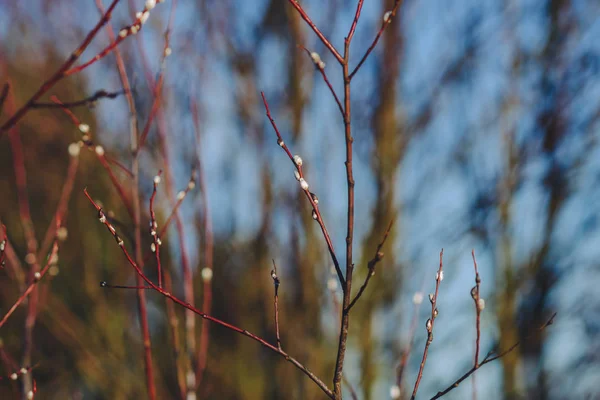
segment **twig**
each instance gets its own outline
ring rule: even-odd
[[[0,93],[0,117],[2,114],[4,104],[9,92],[10,88],[10,84],[8,82],[3,85],[2,90]]]
[[[31,108],[32,105],[65,76],[65,72],[76,62],[84,51],[89,45],[100,29],[104,25],[109,21],[113,10],[120,0],[113,0],[106,12],[99,21],[89,33],[77,49],[73,52],[65,63],[48,79],[43,83],[29,100],[6,121],[0,128],[0,137],[10,128],[16,124]]]
[[[287,0],[298,12],[302,18],[316,34],[324,45],[327,47],[340,64],[344,63],[344,59],[331,43],[316,26],[312,21],[300,4],[295,0]]]
[[[273,280],[274,286],[274,309],[275,315],[274,313],[276,332],[276,336],[277,346],[280,351],[281,349],[281,343],[279,325],[279,321],[278,298],[278,291],[280,283],[280,280],[277,274],[277,269],[276,264],[273,259],[273,269],[271,272],[271,276]]]
[[[436,274],[436,284],[435,293],[428,296],[431,304],[431,317],[426,321],[427,338],[422,359],[417,377],[411,397],[411,400],[415,399],[423,373],[428,353],[429,348],[433,340],[433,331],[435,320],[438,315],[437,302],[440,284],[443,279],[443,248],[440,253],[440,257],[439,268]]]
[[[39,281],[43,278],[50,267],[56,263],[57,257],[56,257],[58,250],[58,239],[55,239],[53,247],[51,252],[48,257],[46,264],[42,270],[34,274],[33,279],[29,286],[25,291],[13,305],[5,315],[0,322],[0,328],[5,324],[8,319],[14,312],[21,303],[29,296],[36,286]],[[57,221],[57,225],[60,225],[60,221]]]
[[[445,395],[460,385],[460,383],[466,379],[477,370],[484,365],[491,362],[503,357],[511,352],[520,345],[520,340],[506,350],[498,354],[493,350],[490,350],[482,361],[478,366],[474,366],[462,376],[444,390],[439,392],[430,399],[432,400],[437,399]],[[543,325],[537,330],[542,331],[549,326],[553,324],[556,313],[553,313],[549,320]],[[498,355],[491,356],[496,353]]]
[[[297,156],[293,156],[287,145],[285,144],[274,120],[271,115],[267,100],[263,91],[261,93],[267,116],[277,136],[277,143],[286,153],[292,163],[293,163],[297,173],[297,178],[300,182],[302,188],[313,209],[313,218],[319,223],[331,257],[338,276],[338,277],[343,289],[345,286],[345,280],[343,275],[331,240],[318,206],[318,197],[308,190],[309,187],[304,178],[302,167],[302,160]]]
[[[391,11],[387,11],[384,15],[383,19],[382,24],[375,38],[357,65],[348,76],[351,81],[354,76],[358,71],[376,46],[385,29],[391,22],[393,18],[396,14],[399,7],[403,2],[403,0],[396,0],[393,7]]]
[[[473,297],[476,313],[476,337],[474,361],[474,367],[478,369],[479,363],[480,341],[481,332],[480,327],[480,320],[481,312],[484,308],[484,304],[483,299],[480,298],[480,285],[481,281],[475,256],[474,249],[472,251],[472,257],[474,266],[475,276],[475,281],[476,285],[472,288],[471,293],[472,299]],[[474,374],[472,379],[473,385],[473,400],[475,400],[477,395],[475,376]]]
[[[160,176],[163,171],[159,171],[157,175],[154,177],[153,184],[153,191],[149,202],[150,222],[151,226],[150,231],[153,241],[151,248],[152,252],[154,252],[157,266],[158,284],[159,287],[162,288],[162,270],[160,256],[160,250],[161,240],[157,232],[158,227],[155,214],[154,207],[154,202],[157,192],[157,187],[160,182]]]
[[[105,225],[118,244],[130,265],[133,267],[139,277],[143,280],[155,291],[177,304],[205,319],[252,339],[281,356],[305,374],[330,398],[334,398],[333,392],[321,380],[298,361],[276,346],[269,343],[260,337],[246,330],[230,324],[204,313],[190,304],[176,297],[153,283],[143,272],[130,255],[125,247],[124,242],[120,237],[114,228],[107,220],[100,206],[95,203],[89,194],[86,189],[84,193],[90,202],[98,212],[98,216],[101,223]]]
[[[389,234],[393,224],[393,221],[391,221],[387,228],[383,238],[377,247],[374,257],[368,262],[368,272],[364,282],[357,293],[354,298],[351,302],[348,307],[348,311],[354,306],[366,288],[369,282],[371,277],[375,274],[375,268],[377,263],[383,259],[384,254],[381,250]]]
[[[53,102],[45,103],[47,102],[37,102],[32,104],[31,108],[35,109],[50,108],[74,108],[82,106],[93,106],[100,99],[106,98],[107,99],[114,99],[126,93],[126,90],[122,90],[114,92],[108,92],[105,90],[97,90],[93,95],[83,99],[77,101],[69,102],[64,102],[60,104],[57,104]]]

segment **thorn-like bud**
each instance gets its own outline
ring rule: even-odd
[[[79,124],[78,128],[80,131],[81,132],[85,134],[89,132],[89,125],[84,123],[80,123],[82,124]]]
[[[115,235],[115,239],[117,243],[120,247],[123,247],[124,245],[124,241],[119,237],[121,236]]]
[[[160,238],[157,238],[156,242],[159,246],[162,245],[162,242]]]
[[[392,16],[392,11],[387,11],[383,16],[383,21],[384,23],[388,23],[390,20]]]
[[[101,223],[105,223],[106,221],[106,217],[104,213],[103,214],[102,210],[99,210],[98,215],[99,220]]]
[[[431,332],[432,328],[432,323],[431,319],[427,319],[426,324],[426,330],[429,332]]]
[[[303,162],[302,158],[298,155],[294,155],[293,158],[294,163],[298,166],[302,166]]]
[[[312,214],[312,218],[315,220],[319,219],[318,218],[318,215],[316,211],[313,208]]]
[[[102,146],[98,145],[95,147],[95,151],[98,156],[102,156],[106,153],[105,152]]]
[[[209,282],[212,280],[213,276],[213,270],[210,268],[206,267],[201,270],[201,275],[204,282]]]
[[[430,302],[433,303],[434,299],[434,296],[431,292],[428,296]]]
[[[316,194],[315,194],[311,192],[310,194],[312,199],[314,203],[318,205],[319,204],[319,200]]]
[[[107,286],[107,282],[105,281],[101,281],[100,283],[100,287],[105,287]]]
[[[417,291],[419,292],[415,292],[413,296],[413,304],[417,305],[421,304],[423,300],[423,296],[422,292],[421,292]]]
[[[172,53],[172,49],[170,47],[166,47],[164,51],[164,56],[167,57],[171,55]]]
[[[137,34],[137,33],[139,29],[137,25],[133,25],[130,29],[131,34],[133,34],[133,35]]]
[[[282,139],[278,138],[277,140],[277,144],[281,147],[285,146],[284,145],[284,141]]]
[[[437,318],[438,314],[438,310],[439,309],[435,308],[433,313],[433,317],[436,318]]]
[[[322,70],[324,69],[326,65],[325,62],[321,61],[320,60],[317,64],[318,68]]]
[[[20,369],[20,373],[23,375],[27,374],[28,371],[27,368],[23,367]]]
[[[303,190],[308,190],[309,186],[309,185],[304,178],[300,178],[299,183],[300,181],[300,185]]]
[[[140,22],[143,24],[148,20],[149,16],[149,12],[148,11],[144,11],[146,12],[143,12],[140,18]]]
[[[0,243],[0,251],[4,251],[5,249],[6,244],[6,240],[2,240]]]
[[[153,180],[154,184],[158,185],[158,183],[159,185],[161,181],[161,177],[158,175],[156,175]]]
[[[68,152],[71,157],[77,157],[80,153],[80,146],[79,144],[74,142],[75,143],[71,143],[68,147]]]
[[[472,298],[475,299],[477,298],[477,286],[474,286],[471,290],[471,292],[470,293]]]

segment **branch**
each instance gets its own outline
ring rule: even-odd
[[[393,224],[393,221],[391,221],[386,231],[382,240],[377,247],[374,257],[368,262],[368,273],[363,284],[360,288],[358,292],[348,307],[348,312],[352,308],[361,296],[366,288],[369,282],[371,277],[375,274],[375,268],[377,263],[383,259],[384,253],[380,252],[389,234]]]
[[[435,293],[428,296],[431,303],[431,317],[426,321],[427,339],[422,359],[417,377],[411,397],[411,400],[415,399],[423,373],[428,353],[429,348],[433,340],[433,331],[435,320],[438,315],[437,302],[440,284],[443,279],[443,248],[440,253],[440,257],[439,268],[436,274],[436,284]]]
[[[108,221],[101,207],[95,203],[85,188],[84,193],[90,202],[98,212],[98,217],[101,223],[105,225],[121,249],[128,262],[134,269],[137,274],[150,288],[166,298],[205,319],[237,333],[250,338],[284,358],[305,374],[329,397],[333,399],[333,392],[321,380],[298,361],[276,346],[272,345],[262,338],[248,331],[211,316],[205,313],[154,284],[143,272],[131,256],[125,247],[124,242],[117,233],[114,227]]]
[[[508,349],[501,353],[494,356],[491,355],[496,353],[491,349],[483,360],[478,366],[474,366],[462,376],[444,390],[439,392],[430,399],[433,400],[437,399],[445,395],[460,385],[460,383],[466,379],[482,366],[486,364],[501,358],[505,356],[511,352],[520,345],[520,341],[518,341]],[[553,324],[556,313],[554,313],[546,323],[540,327],[538,331],[542,331],[549,326]]]
[[[74,108],[82,106],[94,106],[97,101],[104,98],[109,99],[114,99],[122,95],[126,94],[126,90],[122,90],[115,92],[108,92],[104,90],[99,90],[92,95],[86,98],[76,101],[70,102],[66,102],[59,104],[52,102],[48,103],[44,102],[37,102],[32,104],[31,107],[32,109],[53,108]]]

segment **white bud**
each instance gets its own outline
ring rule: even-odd
[[[23,374],[23,375],[27,374],[28,370],[26,368],[22,367],[20,370],[21,374]]]
[[[321,70],[325,68],[326,65],[325,62],[321,61],[319,61],[317,65],[320,70],[321,68]]]
[[[156,242],[159,246],[162,245],[162,242],[160,238],[158,238],[157,237]]]
[[[99,220],[101,223],[105,223],[106,221],[106,216],[103,214],[101,214],[99,218]]]
[[[84,123],[80,123],[78,127],[81,132],[84,133],[84,134],[89,132],[89,125]]]
[[[71,143],[68,147],[69,156],[76,157],[80,154],[80,145],[77,143]]]
[[[317,64],[321,61],[320,55],[316,52],[311,52],[310,56],[314,63]]]
[[[10,379],[13,380],[17,380],[18,376],[17,373],[13,373],[10,375]]]
[[[153,253],[156,252],[156,247],[155,243],[152,243],[150,247],[151,247],[151,250]]]
[[[308,190],[309,186],[309,184],[303,179],[305,178],[300,178],[300,184],[302,189],[304,190]]]
[[[477,304],[479,311],[483,311],[485,307],[485,300],[482,298],[481,297],[478,301],[478,304]]]
[[[180,191],[179,193],[178,191],[177,198],[178,200],[182,200],[185,196],[186,195],[185,191]]]
[[[283,147],[284,145],[284,141],[282,139],[278,138],[277,143],[280,147]]]
[[[142,12],[137,12],[136,15],[136,19],[141,19],[142,15]]]
[[[131,30],[131,34],[135,35],[138,31],[139,29],[137,25],[133,25],[130,29]]]
[[[119,31],[119,35],[122,39],[123,38],[127,36],[129,31],[127,30],[129,29],[124,28]]]
[[[392,11],[387,11],[383,16],[383,21],[384,23],[388,23],[390,20],[392,16]]]
[[[443,281],[444,277],[444,271],[442,271],[444,270],[440,271],[439,278],[440,282]]]
[[[294,175],[297,181],[298,179],[298,182],[301,178],[300,173],[296,170],[294,170]]]
[[[89,135],[85,134],[82,137],[82,141],[84,142],[88,142],[90,139]]]
[[[433,313],[433,317],[436,318],[437,318],[439,312],[437,308],[435,308]]]
[[[315,221],[316,220],[318,219],[318,215],[314,209],[312,212],[312,217]]]
[[[432,323],[431,319],[428,319],[426,322],[426,328],[428,332],[431,332],[432,328]]]
[[[98,156],[103,156],[105,152],[102,146],[98,145],[95,147],[95,151]]]
[[[34,394],[33,391],[30,390],[27,394],[27,398],[28,400],[32,400],[34,398]]]
[[[4,239],[1,243],[0,241],[0,251],[4,251],[5,250],[6,242]]]
[[[190,181],[188,184],[188,186],[187,186],[189,190],[193,190],[194,189],[196,185],[194,181]]]
[[[119,246],[123,246],[124,245],[124,241],[119,237],[117,240],[117,242]]]
[[[39,272],[35,272],[34,274],[34,278],[36,281],[41,279],[41,273]]]
[[[68,235],[68,229],[65,227],[61,227],[57,229],[56,235],[58,240],[62,241],[66,240],[66,239]]]
[[[171,55],[172,51],[173,50],[169,47],[167,47],[166,49],[165,47],[164,53],[165,57],[167,57]]]
[[[302,166],[303,162],[302,158],[298,155],[294,155],[293,159],[295,164],[298,166]]]
[[[140,20],[140,21],[143,25],[148,19],[149,17],[149,12],[147,11],[146,11],[142,13]]]
[[[209,282],[212,280],[213,274],[213,270],[210,268],[206,267],[201,270],[201,275],[204,282]]]
[[[415,292],[414,296],[413,297],[413,304],[417,305],[421,304],[423,300],[423,296],[422,292]]]
[[[145,4],[146,9],[150,10],[154,8],[156,4],[156,0],[147,0]]]
[[[430,302],[433,303],[434,299],[434,296],[431,292],[428,296]]]
[[[337,288],[337,280],[334,278],[329,278],[327,282],[327,286],[328,290],[333,291],[335,291]]]
[[[439,279],[440,283],[442,281],[444,277],[444,272],[442,271],[440,271],[436,273],[436,275],[435,280],[438,281]]]
[[[393,399],[399,399],[401,395],[401,391],[398,385],[392,385],[390,389],[390,397]]]
[[[156,175],[153,180],[154,184],[158,185],[161,181],[161,177],[158,175]]]

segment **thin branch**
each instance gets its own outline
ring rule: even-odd
[[[32,281],[29,286],[25,291],[13,305],[5,315],[0,322],[0,328],[5,324],[8,319],[14,312],[18,307],[32,292],[36,286],[45,275],[49,268],[56,263],[57,259],[58,245],[58,239],[55,239],[53,247],[48,257],[46,264],[42,270],[35,273]],[[57,221],[57,225],[60,225],[60,221]]]
[[[43,83],[29,100],[6,121],[0,128],[0,137],[13,126],[30,110],[32,105],[35,103],[59,81],[65,76],[65,72],[76,62],[84,51],[89,45],[98,32],[109,20],[113,10],[120,0],[113,0],[106,12],[99,21],[89,33],[77,49],[73,52],[65,63],[47,80]]]
[[[157,192],[157,188],[160,181],[160,176],[163,171],[159,171],[157,175],[154,177],[153,184],[153,191],[149,202],[150,224],[151,224],[150,233],[153,239],[153,242],[151,248],[152,252],[154,252],[157,266],[158,284],[159,287],[162,288],[162,269],[160,257],[160,250],[161,240],[157,232],[158,225],[157,224],[156,217],[154,209],[154,202]]]
[[[429,400],[434,400],[439,398],[445,395],[457,387],[466,379],[482,366],[486,364],[501,358],[505,356],[511,352],[515,349],[520,345],[520,340],[506,350],[494,356],[491,355],[496,354],[494,350],[490,350],[482,361],[478,366],[474,366],[468,371],[453,383],[444,390],[439,392]],[[549,320],[543,325],[537,331],[542,331],[549,326],[553,324],[556,313],[553,313]]]
[[[273,261],[273,269],[271,272],[271,276],[273,280],[274,286],[274,316],[275,320],[276,336],[277,346],[280,351],[281,349],[281,343],[279,325],[279,320],[278,297],[278,291],[280,284],[280,280],[277,274],[277,269],[274,259]]]
[[[480,341],[481,332],[480,323],[481,313],[484,307],[484,300],[480,298],[480,287],[481,279],[479,274],[476,260],[474,250],[472,250],[472,257],[474,266],[475,276],[475,281],[476,285],[472,288],[471,293],[472,299],[473,297],[476,313],[476,340],[475,344],[474,367],[478,369],[479,363]],[[473,400],[477,399],[477,393],[475,376],[474,374],[472,378],[473,396],[472,394]]]
[[[60,104],[57,104],[53,102],[37,102],[32,104],[31,107],[32,109],[55,108],[74,108],[82,106],[94,106],[98,100],[106,98],[107,99],[114,99],[122,95],[126,94],[126,90],[122,90],[114,92],[108,92],[104,90],[97,90],[93,95],[83,99],[71,102],[64,102]]]
[[[344,63],[344,59],[341,55],[335,48],[333,45],[323,34],[316,26],[299,3],[295,0],[287,0],[298,12],[302,18],[316,34],[324,45],[327,47],[340,64]]]
[[[3,85],[2,90],[0,93],[0,117],[2,114],[4,104],[9,92],[10,88],[10,84],[8,82]]]
[[[433,340],[433,332],[435,321],[438,315],[437,302],[440,284],[443,279],[443,248],[440,253],[439,268],[436,274],[436,284],[435,293],[428,296],[431,304],[431,315],[426,323],[427,339],[424,350],[422,359],[417,377],[411,397],[411,400],[415,399],[423,373],[428,353],[429,348]]]
[[[395,17],[398,9],[403,2],[403,0],[395,0],[394,6],[392,10],[385,13],[382,24],[375,38],[357,65],[348,76],[351,81],[354,76],[362,66],[373,50],[376,46],[380,38],[387,27],[392,21],[393,17]]]
[[[368,263],[368,272],[364,282],[357,293],[354,298],[351,302],[348,307],[348,312],[354,306],[363,293],[367,286],[369,282],[371,277],[375,274],[375,268],[377,263],[383,259],[384,254],[381,250],[389,234],[393,224],[393,221],[391,221],[386,231],[382,240],[378,245],[374,256]]]
[[[278,138],[277,143],[286,153],[292,163],[293,163],[297,173],[297,178],[300,182],[303,190],[313,209],[313,218],[319,223],[331,257],[338,276],[338,278],[343,288],[345,288],[345,280],[343,275],[331,240],[318,206],[318,197],[308,190],[308,185],[305,180],[302,169],[302,162],[297,157],[299,156],[293,156],[287,145],[285,144],[274,120],[271,115],[267,100],[263,91],[261,93],[267,116]],[[303,181],[305,185],[302,185]]]
[[[118,244],[127,260],[134,269],[138,276],[143,280],[154,290],[166,298],[203,318],[235,332],[250,338],[284,358],[305,374],[330,398],[334,398],[333,392],[321,380],[298,361],[276,346],[269,343],[260,337],[246,330],[230,324],[204,313],[190,304],[176,297],[153,283],[143,272],[130,255],[125,247],[124,242],[120,237],[113,226],[107,220],[101,207],[97,205],[85,188],[84,193],[90,202],[98,212],[98,217],[101,223],[105,225]]]

